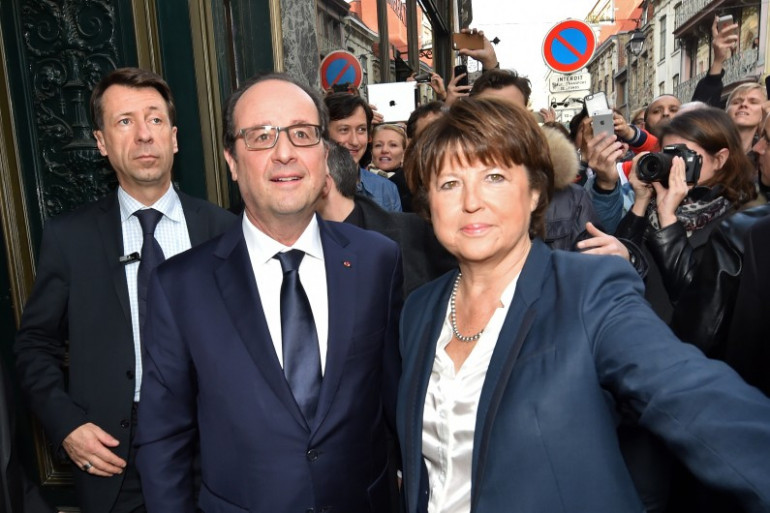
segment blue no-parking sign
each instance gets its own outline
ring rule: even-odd
[[[357,88],[361,86],[362,80],[362,70],[361,65],[356,56],[349,52],[340,50],[329,53],[321,62],[320,71],[321,84],[323,89],[326,90],[337,84],[348,84]]]
[[[584,22],[577,20],[566,20],[555,25],[547,34],[544,40],[542,52],[545,63],[553,70],[560,73],[572,73],[584,67],[590,60],[595,50],[596,44],[595,36],[592,28]]]

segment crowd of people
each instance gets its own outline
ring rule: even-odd
[[[529,107],[532,86],[526,76],[500,68],[492,44],[459,53],[478,59],[484,71],[470,86],[433,74],[430,84],[439,100],[419,106],[404,123],[383,123],[365,97],[347,92],[321,94],[284,73],[260,74],[240,86],[223,106],[224,156],[244,203],[240,217],[175,190],[170,173],[177,147],[174,97],[161,76],[135,68],[116,69],[97,85],[90,103],[97,147],[116,172],[119,189],[98,202],[51,220],[44,230],[35,286],[25,307],[14,348],[21,388],[53,447],[73,463],[80,511],[86,513],[271,511],[409,513],[528,512],[770,512],[770,342],[762,318],[770,308],[765,260],[770,226],[770,123],[766,91],[757,83],[740,84],[721,105],[723,66],[738,26],[713,27],[714,63],[690,102],[664,94],[627,119],[616,110],[612,134],[595,134],[586,109],[564,126],[545,108],[539,124]]]

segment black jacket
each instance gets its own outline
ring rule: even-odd
[[[389,212],[383,209],[370,198],[360,195],[355,195],[355,208],[345,221],[358,227],[378,232],[396,242],[401,250],[404,275],[404,297],[420,286],[438,277],[457,266],[457,262],[436,239],[432,225],[414,213]]]
[[[750,229],[758,221],[770,215],[770,203],[739,212],[724,219],[712,233],[707,243],[703,248],[700,263],[691,273],[691,282],[685,287],[677,304],[670,326],[680,338],[697,346],[712,358],[725,359],[734,310],[743,268],[745,238]]]

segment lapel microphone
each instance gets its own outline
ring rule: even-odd
[[[127,265],[135,262],[139,262],[141,259],[141,255],[137,252],[130,253],[132,254],[124,255],[119,257],[119,263],[123,265]]]

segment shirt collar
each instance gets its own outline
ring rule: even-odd
[[[292,246],[286,246],[279,242],[271,238],[250,222],[244,213],[242,223],[244,235],[248,248],[253,260],[260,263],[265,263],[271,260],[277,253],[291,249],[297,249],[303,251],[306,255],[324,261],[323,250],[320,234],[320,228],[316,215],[313,216],[304,231]]]
[[[171,184],[165,194],[158,199],[154,204],[147,207],[127,193],[122,187],[118,186],[118,200],[120,208],[121,222],[125,222],[128,219],[138,210],[146,208],[152,208],[159,211],[166,217],[172,221],[177,222],[183,222],[184,218],[183,215],[181,202],[177,193]]]

